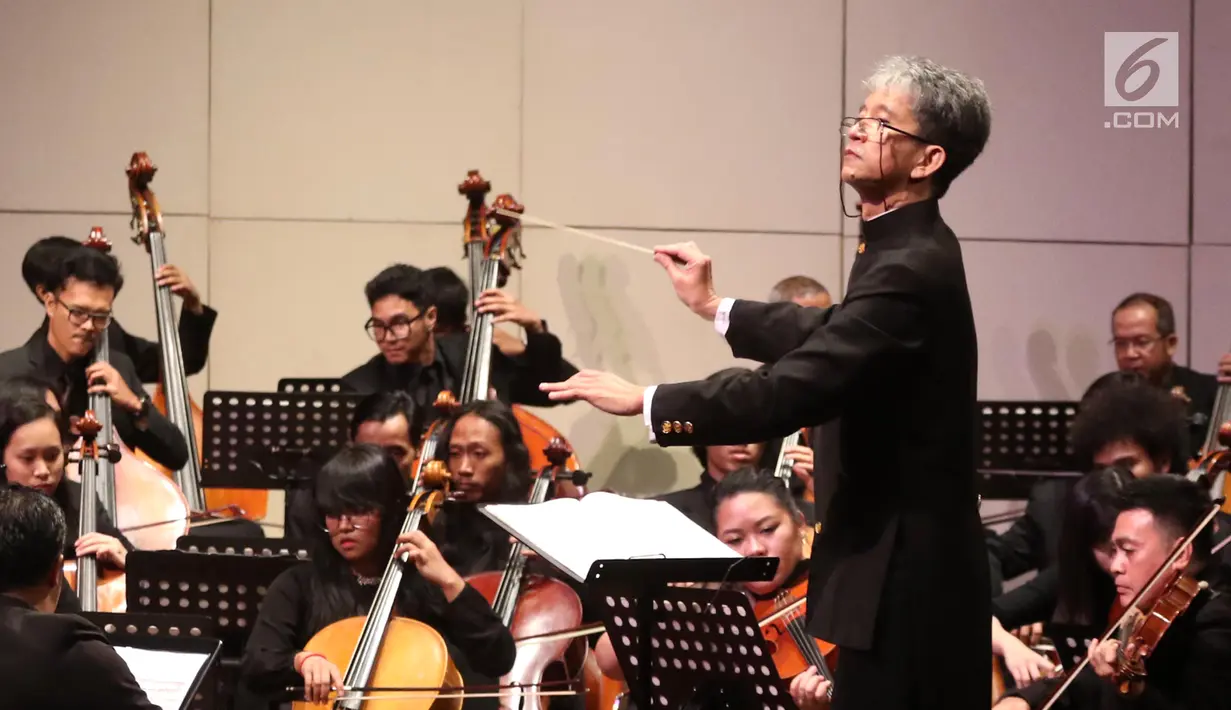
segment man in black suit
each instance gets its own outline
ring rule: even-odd
[[[430,280],[416,267],[398,263],[383,270],[365,286],[371,316],[364,328],[381,351],[362,365],[343,376],[342,380],[356,392],[404,391],[410,394],[417,408],[430,420],[434,415],[433,403],[440,391],[449,390],[460,396],[469,336],[464,332],[436,333],[438,311]],[[493,322],[512,322],[522,326],[528,336],[525,351],[516,357],[508,357],[497,348],[492,355],[490,384],[496,398],[508,404],[551,406],[556,404],[537,388],[540,383],[569,377],[577,371],[562,355],[562,346],[558,338],[547,330],[545,321],[502,291],[483,293],[477,302],[479,311],[494,314]]]
[[[713,289],[710,260],[692,244],[657,248],[655,258],[666,269],[681,300],[724,334],[735,355],[768,363],[757,370],[716,381],[638,387],[607,373],[584,371],[566,382],[543,385],[554,399],[585,399],[606,412],[629,416],[643,413],[656,443],[666,446],[765,440],[842,416],[842,472],[814,545],[808,608],[809,632],[839,645],[841,657],[833,687],[835,709],[986,709],[990,692],[988,563],[977,506],[974,439],[977,371],[976,335],[959,243],[940,216],[938,202],[954,179],[978,157],[990,133],[990,108],[981,82],[923,59],[894,57],[882,63],[868,83],[869,93],[857,117],[843,119],[845,146],[840,177],[861,195],[862,236],[843,303],[826,310],[719,298]],[[811,669],[792,680],[792,696],[804,708],[824,706],[819,676]],[[934,652],[940,638],[945,648],[945,671],[937,675]]]
[[[155,710],[128,667],[96,626],[73,614],[54,614],[61,587],[62,550],[66,535],[66,523],[62,512],[52,499],[35,490],[7,484],[0,488],[0,678],[4,678],[4,707],[60,709],[94,708]]]
[[[145,392],[131,360],[121,352],[111,352],[110,363],[94,362],[94,348],[105,329],[111,324],[113,299],[124,282],[115,258],[94,249],[80,247],[62,260],[58,277],[42,295],[47,318],[25,345],[0,354],[0,379],[24,375],[38,375],[50,381],[65,398],[64,411],[68,416],[81,416],[88,407],[89,393],[106,393],[112,399],[113,425],[121,440],[131,449],[141,449],[154,460],[171,470],[181,469],[189,457],[183,433],[152,406],[151,398]]]

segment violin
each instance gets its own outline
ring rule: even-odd
[[[82,612],[123,612],[126,608],[126,578],[123,572],[116,570],[108,570],[100,577],[98,560],[91,554],[64,561],[63,571],[68,582],[78,595]],[[112,464],[119,458],[119,449],[113,445],[100,447],[96,439],[103,428],[93,411],[87,410],[82,418],[77,421],[77,428],[82,437],[80,470],[81,496],[78,528],[80,537],[97,531],[97,496],[98,466],[100,457],[106,457]]]
[[[577,627],[582,623],[583,609],[581,599],[573,588],[560,580],[541,575],[525,575],[527,561],[521,541],[512,546],[504,570],[480,573],[467,578],[467,582],[483,595],[515,637],[552,633]],[[563,681],[585,666],[590,650],[584,639],[562,639],[548,642],[519,646],[514,667],[499,681],[502,686],[528,685],[526,690],[512,689],[509,695],[513,707],[547,709],[547,699],[540,696],[539,689],[550,670],[563,670]],[[553,440],[544,453],[551,464],[538,472],[528,500],[530,504],[543,503],[559,478],[568,475],[564,467],[571,453],[566,443],[558,438]],[[596,684],[587,683],[587,688],[594,689]]]
[[[458,192],[467,198],[468,205],[464,219],[463,252],[468,261],[471,294],[475,297],[488,289],[504,287],[512,268],[521,269],[520,261],[525,255],[521,245],[521,221],[509,215],[523,213],[525,208],[507,193],[496,197],[490,209],[484,202],[492,184],[483,178],[477,170],[469,170],[466,178],[458,187]],[[467,371],[471,371],[471,360],[475,362],[474,381],[463,385],[460,399],[464,403],[477,399],[487,399],[489,389],[493,330],[490,314],[475,314],[470,331],[470,354],[467,359]],[[520,405],[513,405],[512,410],[521,428],[523,439],[531,456],[531,469],[539,470],[552,465],[545,453],[554,439],[567,440],[560,431]],[[581,498],[587,491],[583,486],[567,478],[561,478],[556,485],[556,497]],[[565,466],[568,471],[578,470],[581,466],[571,452]]]
[[[1145,687],[1146,675],[1145,662],[1172,625],[1188,608],[1201,591],[1207,588],[1207,583],[1196,580],[1181,570],[1173,569],[1173,565],[1192,542],[1214,519],[1220,511],[1223,502],[1220,498],[1211,508],[1207,514],[1178,545],[1099,640],[1100,645],[1117,634],[1120,642],[1113,675],[1118,691],[1123,695],[1131,697],[1140,694]],[[1090,661],[1089,654],[1065,678],[1040,710],[1050,710]]]
[[[836,666],[838,651],[835,645],[814,637],[805,628],[803,619],[808,583],[806,578],[792,587],[779,589],[773,598],[755,601],[753,610],[760,623],[762,632],[780,676],[785,679],[792,678],[813,666],[817,668],[821,676],[832,683],[833,677],[832,667]]]
[[[1199,455],[1190,461],[1187,477],[1201,485],[1208,490],[1212,489],[1231,467],[1231,431],[1231,420],[1223,420],[1218,427],[1211,425],[1207,438]],[[1224,404],[1224,389],[1229,385],[1221,385],[1215,407],[1216,413]],[[1226,400],[1231,405],[1231,395]]]
[[[109,455],[97,459],[97,489],[104,508],[112,518],[117,528],[140,530],[127,539],[140,549],[153,550],[174,549],[177,539],[187,533],[189,509],[183,494],[177,486],[150,466],[136,457],[115,433],[111,423],[111,398],[103,392],[89,395],[89,405],[101,426],[97,442]],[[112,246],[99,227],[94,227],[84,245],[109,254]],[[108,330],[103,330],[94,349],[95,362],[110,362]],[[88,500],[83,498],[82,507],[88,507]],[[112,454],[112,446],[118,453]]]
[[[145,152],[138,152],[133,154],[126,172],[132,212],[131,226],[137,231],[132,241],[145,248],[150,257],[155,283],[155,308],[162,362],[161,377],[153,398],[153,405],[183,433],[189,452],[189,459],[181,470],[172,472],[148,457],[142,457],[155,468],[173,479],[182,491],[192,511],[201,512],[213,507],[239,511],[241,516],[264,517],[267,511],[268,492],[261,490],[227,489],[203,490],[200,485],[200,475],[203,445],[203,412],[188,391],[183,355],[170,287],[157,285],[157,273],[168,263],[163,219],[158,201],[149,185],[158,169]]]
[[[423,622],[394,615],[394,603],[402,581],[406,558],[393,552],[390,558],[367,616],[347,618],[333,623],[316,633],[303,650],[321,654],[344,671],[343,689],[335,699],[324,703],[293,702],[293,710],[326,710],[336,707],[359,708],[365,700],[379,701],[381,710],[422,710],[461,707],[461,697],[447,691],[463,688],[461,675],[448,653],[444,639],[436,630]],[[401,530],[402,536],[418,530],[425,516],[430,523],[447,494],[450,474],[443,461],[429,461],[418,473],[408,511]],[[361,693],[363,698],[347,697],[347,693]],[[398,693],[408,688],[416,689],[416,693]],[[443,693],[450,697],[438,699]]]

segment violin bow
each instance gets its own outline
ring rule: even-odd
[[[1122,614],[1095,644],[1101,644],[1109,640],[1120,631],[1120,628],[1130,616],[1142,614],[1138,607],[1142,601],[1166,575],[1169,569],[1192,542],[1214,519],[1220,511],[1223,499],[1217,499],[1206,516],[1175,548],[1149,581],[1127,606]],[[1090,656],[1088,652],[1085,658],[1069,674],[1040,710],[1050,710],[1078,676],[1090,663]]]

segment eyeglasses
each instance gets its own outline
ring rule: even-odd
[[[858,130],[862,135],[869,136],[875,133],[878,141],[882,140],[886,130],[890,130],[927,144],[934,144],[932,141],[910,132],[897,128],[884,119],[873,117],[843,117],[840,132],[845,137],[849,137],[852,131]]]
[[[68,314],[69,321],[72,325],[80,327],[85,325],[88,321],[92,321],[95,328],[99,330],[107,328],[112,323],[113,316],[110,312],[104,313],[92,313],[86,310],[71,306],[56,298],[56,303],[64,308]]]
[[[322,527],[328,532],[331,527],[336,529],[342,527],[342,521],[346,520],[350,523],[350,527],[355,530],[361,530],[375,526],[378,513],[377,511],[366,511],[364,512],[345,512],[337,514],[328,513],[324,514],[324,517],[326,525]]]
[[[395,340],[408,337],[413,323],[423,317],[423,311],[413,317],[397,316],[387,323],[375,318],[371,318],[366,322],[364,327],[370,338],[377,342],[382,342],[391,332]]]
[[[1162,337],[1152,336],[1139,336],[1132,338],[1113,338],[1110,342],[1116,352],[1139,351],[1145,351],[1149,349],[1156,343],[1164,339]]]

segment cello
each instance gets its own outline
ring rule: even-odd
[[[161,380],[155,391],[152,404],[169,419],[184,435],[190,458],[182,469],[173,473],[147,457],[142,458],[175,481],[182,491],[192,511],[198,514],[209,509],[237,506],[245,517],[263,518],[267,512],[268,492],[261,490],[220,489],[204,491],[200,485],[203,426],[203,412],[190,396],[179,334],[173,309],[170,287],[157,285],[158,272],[167,264],[164,224],[158,201],[150,186],[157,169],[145,152],[138,152],[133,154],[126,172],[132,212],[131,226],[137,230],[132,240],[147,250],[155,283],[155,307],[162,361]]]
[[[504,570],[479,573],[465,580],[484,596],[515,637],[552,633],[579,627],[583,618],[583,605],[574,588],[559,580],[541,575],[526,575],[527,558],[524,553],[525,546],[519,541],[512,546]],[[584,669],[589,650],[583,639],[561,639],[543,643],[519,646],[514,667],[499,681],[502,686],[527,685],[527,690],[511,689],[512,707],[546,709],[547,703],[538,690],[551,668],[562,666],[567,677],[570,669]],[[579,472],[566,473],[564,466],[571,453],[563,439],[554,439],[544,453],[550,463],[538,472],[528,500],[529,504],[543,503],[563,475],[578,476]],[[596,691],[595,683],[587,683],[587,691]]]
[[[132,530],[126,537],[141,550],[174,550],[176,540],[188,531],[189,509],[183,494],[175,484],[135,456],[116,434],[112,426],[112,401],[106,393],[89,394],[89,409],[93,411],[101,427],[98,438],[99,445],[110,454],[97,459],[97,488],[104,508],[121,531]],[[99,227],[94,227],[84,245],[109,254],[112,246]],[[100,334],[94,350],[95,362],[110,362],[108,331],[104,329]],[[113,446],[119,454],[111,454]]]
[[[521,222],[510,214],[521,214],[525,208],[509,194],[497,196],[490,209],[484,201],[491,190],[491,183],[483,178],[478,170],[469,170],[465,180],[458,185],[458,192],[467,198],[468,204],[463,221],[463,250],[469,266],[471,295],[476,298],[486,290],[503,287],[512,268],[521,269],[520,260],[525,255],[521,245]],[[531,455],[531,468],[537,470],[552,465],[545,453],[553,439],[567,440],[557,429],[522,406],[514,404],[511,408],[520,425],[524,441]],[[476,314],[471,329],[471,349],[467,361],[474,357],[482,358],[477,374],[484,383],[489,382],[493,327],[490,314]],[[567,479],[559,481],[557,495],[579,498],[586,490]],[[571,452],[565,467],[569,470],[577,470],[581,465]],[[473,398],[486,399],[489,391],[485,385]],[[470,401],[464,386],[461,402]],[[509,214],[503,214],[495,210],[503,210]]]
[[[406,557],[397,555],[395,550],[391,555],[367,616],[344,619],[333,623],[320,630],[305,645],[304,650],[322,655],[340,668],[345,668],[343,686],[337,699],[324,703],[294,702],[293,710],[326,710],[330,708],[360,708],[366,700],[379,701],[381,710],[455,710],[461,707],[461,697],[448,691],[463,687],[460,673],[450,658],[443,637],[434,629],[421,621],[393,616],[396,595],[401,584]],[[402,535],[417,531],[426,516],[430,522],[447,493],[450,474],[442,461],[429,461],[418,473],[407,513],[401,529]],[[373,688],[416,688],[417,697],[387,693]],[[347,697],[348,692],[359,692],[363,697]],[[446,692],[450,697],[436,698]]]
[[[787,448],[795,446],[808,445],[808,437],[806,429],[800,429],[783,438],[773,473],[773,475],[783,481],[789,491],[794,474],[793,469],[795,462],[787,455]],[[810,484],[805,490],[803,498],[808,502],[815,502],[813,489]]]
[[[126,576],[121,570],[108,570],[100,575],[98,561],[92,554],[63,562],[63,572],[70,586],[77,592],[82,612],[123,612],[126,608]],[[99,446],[97,439],[103,428],[93,411],[89,410],[75,424],[82,438],[79,468],[81,496],[78,526],[79,537],[97,531],[98,469],[100,460],[105,458],[112,464],[120,457],[119,449],[114,444]]]

